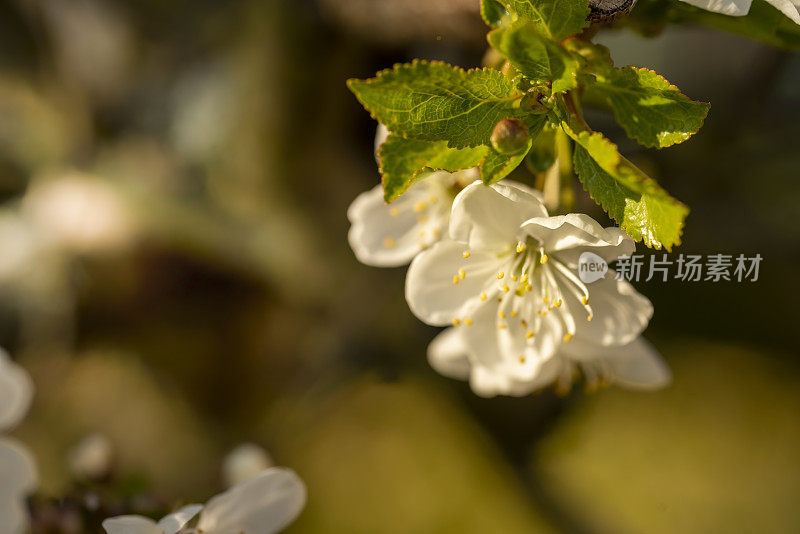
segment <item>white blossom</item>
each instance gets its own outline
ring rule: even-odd
[[[216,496],[209,500],[206,505],[189,505],[157,522],[150,519],[132,515],[111,518],[103,521],[103,527],[108,534],[175,534],[185,527],[200,513],[195,530],[207,534],[269,534],[280,531],[296,518],[306,503],[306,489],[302,481],[291,469],[272,467]]]
[[[0,435],[0,534],[20,534],[26,531],[29,521],[25,498],[36,488],[38,479],[36,466],[32,456],[26,447],[16,440]],[[11,360],[5,352],[0,349],[0,433],[9,430],[20,422],[27,412],[33,395],[33,384],[26,371]]]
[[[351,247],[359,261],[365,264],[378,267],[390,267],[406,265],[417,254],[437,241],[446,233],[453,199],[459,190],[480,177],[476,168],[453,173],[442,171],[432,173],[412,186],[396,200],[388,204],[384,200],[383,188],[380,184],[358,196],[348,208],[348,216],[351,226],[348,236]],[[382,124],[378,130],[375,142],[376,152],[388,134]]]
[[[752,0],[682,0],[685,2],[697,7],[714,12],[732,16],[742,16],[747,15],[751,6]],[[766,0],[767,2],[780,11],[795,23],[800,25],[800,0]]]
[[[488,187],[476,182],[466,188],[455,198],[447,237],[417,256],[411,264],[406,281],[406,298],[413,313],[428,324],[439,326],[454,324],[468,361],[452,358],[446,363],[463,372],[467,368],[472,388],[480,395],[519,394],[538,388],[544,372],[552,372],[553,366],[544,367],[557,354],[569,354],[572,359],[589,360],[633,343],[648,324],[653,312],[650,302],[625,281],[614,279],[611,270],[606,278],[587,285],[575,273],[581,252],[590,251],[608,262],[634,251],[634,241],[617,227],[604,228],[588,216],[577,214],[549,217],[538,194],[519,184],[506,182]]]

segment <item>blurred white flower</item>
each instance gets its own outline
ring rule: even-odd
[[[31,454],[21,443],[10,438],[0,436],[0,534],[20,534],[26,531],[29,522],[25,499],[36,488],[38,477],[35,463]],[[5,352],[0,349],[0,431],[7,431],[20,422],[27,412],[33,395],[33,383],[25,370],[11,360]]]
[[[245,443],[236,447],[223,459],[222,472],[224,482],[228,488],[244,482],[252,478],[264,470],[274,465],[272,460],[268,453],[258,445],[250,443]]]
[[[79,252],[95,252],[124,247],[129,243],[134,233],[134,227],[131,216],[118,195],[109,185],[100,180],[77,173],[69,173],[57,178],[43,179],[34,184],[23,200],[22,212],[46,242],[55,246]]]
[[[78,480],[98,480],[106,476],[111,471],[114,450],[111,440],[103,434],[91,434],[83,439],[68,452],[67,462],[70,473]]]
[[[579,279],[576,270],[580,254],[589,250],[608,262],[634,251],[634,241],[617,227],[604,228],[588,216],[581,214],[549,217],[539,195],[520,184],[507,182],[488,187],[476,182],[464,189],[454,200],[448,238],[419,254],[410,265],[406,282],[406,298],[413,313],[428,324],[440,326],[452,324],[460,330],[459,337],[468,355],[470,383],[478,395],[515,394],[537,387],[545,364],[558,352],[569,351],[575,358],[590,360],[604,348],[625,346],[634,341],[646,327],[653,312],[651,303],[624,280],[601,279],[588,286]]]
[[[108,534],[175,534],[189,523],[195,515],[200,514],[196,529],[204,534],[269,534],[280,531],[296,518],[306,503],[306,489],[302,481],[291,469],[273,467],[213,498],[205,506],[193,505],[185,507],[175,514],[166,517],[159,523],[140,516],[122,516],[105,520],[102,525]]]
[[[682,0],[685,2],[697,7],[714,12],[732,16],[742,16],[747,15],[751,6],[752,0]],[[800,0],[766,0],[767,2],[780,11],[795,23],[800,25]]]
[[[453,199],[460,189],[479,178],[477,168],[453,173],[441,171],[432,173],[424,179],[411,186],[404,194],[390,204],[385,203],[382,185],[378,185],[360,195],[351,203],[347,213],[351,226],[348,236],[350,245],[359,261],[365,264],[378,267],[391,267],[405,265],[417,254],[440,239],[447,229]],[[376,154],[389,132],[380,124],[375,141]]]

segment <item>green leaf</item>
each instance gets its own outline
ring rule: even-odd
[[[617,147],[599,133],[587,131],[576,132],[566,124],[562,123],[565,132],[575,140],[574,166],[579,178],[592,198],[636,241],[642,241],[651,248],[671,250],[672,246],[680,244],[684,221],[689,211],[687,207],[672,197],[653,180],[619,154]]]
[[[503,55],[526,77],[535,82],[552,82],[552,93],[557,94],[577,87],[576,73],[579,65],[577,60],[561,46],[540,34],[535,25],[525,20],[515,22],[510,27],[497,29],[491,32],[488,37],[490,45]]]
[[[393,132],[408,138],[433,141],[446,140],[450,148],[462,148],[488,144],[494,126],[503,118],[518,118],[528,125],[532,119],[530,113],[520,109],[519,102],[523,95],[515,89],[514,82],[495,69],[478,69],[468,71],[439,62],[415,61],[409,64],[397,65],[392,69],[382,71],[374,78],[367,80],[348,80],[348,87],[375,119],[383,123]]]
[[[578,33],[589,24],[586,19],[589,14],[588,0],[501,0],[507,12],[518,17],[528,19],[534,22],[541,32],[552,40],[559,41],[570,35]]]
[[[488,146],[488,153],[480,165],[479,169],[483,183],[487,185],[495,183],[505,177],[521,164],[530,148],[531,144],[531,140],[529,140],[526,148],[518,154],[511,156],[501,154],[492,148]]]
[[[480,11],[482,18],[487,25],[491,27],[496,27],[500,26],[503,20],[508,14],[503,4],[497,0],[481,0]]]
[[[385,201],[390,202],[396,199],[415,183],[425,178],[432,172],[443,170],[453,172],[479,166],[484,160],[489,148],[485,146],[460,149],[448,148],[446,141],[427,141],[407,139],[392,133],[381,146],[378,153]]]
[[[662,148],[685,141],[700,129],[709,110],[709,104],[696,102],[688,98],[661,76],[649,69],[630,67],[619,69],[611,69],[607,74],[596,76],[593,83],[588,85],[587,91],[596,91],[611,107],[617,120],[629,136],[645,146]]]

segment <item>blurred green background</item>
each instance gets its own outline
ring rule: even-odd
[[[99,489],[109,511],[147,511],[145,496],[170,504],[204,500],[222,489],[219,473],[222,455],[242,441],[257,442],[280,464],[296,469],[310,489],[307,509],[288,532],[786,533],[800,530],[800,375],[797,338],[800,250],[800,134],[800,57],[702,27],[670,26],[652,40],[621,30],[602,30],[596,40],[609,46],[617,65],[651,66],[693,98],[713,103],[704,129],[686,144],[660,151],[640,149],[603,113],[588,113],[588,122],[620,143],[622,151],[692,208],[680,253],[763,255],[757,283],[641,283],[638,288],[654,301],[656,314],[647,333],[675,371],[674,386],[655,394],[609,389],[588,396],[578,387],[565,399],[548,391],[525,398],[479,399],[463,384],[439,376],[427,366],[424,348],[437,331],[413,319],[403,299],[404,269],[379,270],[357,264],[347,244],[346,207],[356,195],[379,182],[371,147],[375,125],[345,88],[345,81],[418,56],[470,67],[479,64],[486,46],[476,0],[264,0],[215,1],[5,0],[0,9],[0,341],[33,375],[38,391],[31,414],[16,434],[34,449],[43,475],[40,502],[67,507],[61,496],[83,494],[65,467],[65,453],[84,436],[97,431],[111,437],[116,453],[115,480]],[[603,217],[591,200],[580,197],[579,210]],[[88,521],[79,528],[96,533],[99,523]]]

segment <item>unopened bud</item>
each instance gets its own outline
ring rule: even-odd
[[[222,472],[225,484],[229,487],[245,482],[259,473],[273,465],[272,460],[266,451],[257,445],[250,443],[245,443],[237,447],[228,454],[223,463]]]
[[[528,129],[520,120],[507,118],[498,122],[494,128],[491,137],[491,143],[493,148],[502,155],[512,155],[517,154],[526,148],[530,140],[530,135]]]

